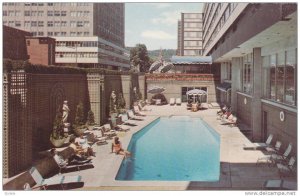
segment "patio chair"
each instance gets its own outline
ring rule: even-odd
[[[139,107],[137,105],[132,107],[134,107],[134,113],[138,116],[146,116],[146,114],[144,112],[140,111]]]
[[[101,127],[101,131],[104,137],[106,137],[110,139],[115,136],[117,135],[117,134],[116,130],[112,130],[111,127],[111,125],[109,124],[105,124]]]
[[[107,141],[106,141],[108,137],[106,136],[108,135],[103,134],[103,132],[102,127],[96,127],[98,126],[94,127],[92,131],[86,131],[84,132],[90,135],[87,135],[88,141],[90,145],[91,143],[91,145],[95,143],[98,145],[107,144]]]
[[[265,189],[274,190],[297,190],[297,183],[296,181],[288,180],[277,179],[273,180],[269,180],[265,181],[264,186]]]
[[[128,110],[127,112],[129,119],[134,120],[143,121],[144,119],[138,116],[134,115],[133,111],[132,110]]]
[[[244,147],[242,147],[246,150],[258,150],[265,149],[265,148],[270,146],[271,144],[271,142],[273,138],[273,134],[270,134],[267,139],[265,143],[258,143],[244,144]]]
[[[77,175],[78,176],[64,176],[60,175],[45,179],[42,176],[38,170],[34,167],[32,167],[29,172],[32,177],[38,186],[41,186],[46,190],[48,186],[55,185],[61,185],[62,189],[64,189],[64,185],[70,183],[77,183],[82,182],[81,180],[81,176]]]
[[[141,102],[139,102],[138,105],[139,110],[142,111],[150,111],[152,110],[147,108],[149,107],[145,106],[142,106]]]
[[[175,98],[170,98],[170,100],[169,104],[171,105],[175,105]]]
[[[176,98],[176,105],[181,105],[182,101],[181,103],[181,98]]]
[[[275,154],[272,154],[270,158],[271,158],[271,159],[274,163],[284,161],[288,160],[287,159],[287,158],[291,152],[292,148],[292,144],[290,142],[287,148],[283,154],[277,154],[279,153]]]
[[[91,164],[92,159],[77,160],[72,157],[69,159],[73,159],[70,161],[64,160],[61,156],[57,155],[53,155],[55,156],[53,157],[55,161],[59,168],[59,175],[60,175],[62,170],[65,169],[72,168],[76,167],[79,172],[80,170],[80,166],[83,166],[85,164]],[[74,156],[76,156],[75,154]]]
[[[266,147],[266,149],[265,149],[268,154],[278,154],[280,150],[282,143],[282,142],[277,140],[274,147],[269,146],[271,147]]]
[[[126,114],[122,114],[118,115],[121,117],[121,124],[123,125],[136,126],[138,126],[134,123],[137,122],[129,119],[128,118],[127,112]]]
[[[288,162],[287,164],[281,163],[277,163],[277,167],[279,171],[280,177],[288,175],[286,176],[288,176],[292,174],[294,170],[294,166],[296,161],[296,159],[293,155]]]
[[[221,125],[238,126],[237,125],[237,117],[232,114],[231,113],[227,119],[222,119],[221,121]]]

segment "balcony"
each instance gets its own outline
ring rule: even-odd
[[[166,73],[162,74],[158,73],[159,74],[146,74],[146,79],[152,81],[165,80],[184,81],[218,81],[220,80],[220,76],[219,75],[209,74],[186,74],[182,73],[164,74]]]

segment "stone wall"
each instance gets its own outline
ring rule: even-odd
[[[4,105],[9,106],[4,120],[5,124],[4,133],[5,137],[3,145],[4,152],[3,163],[4,177],[10,177],[23,171],[29,167],[37,155],[39,151],[51,148],[49,137],[52,131],[53,123],[56,113],[57,108],[62,106],[64,100],[68,100],[68,104],[71,111],[69,115],[68,121],[73,124],[75,117],[76,105],[81,101],[84,103],[85,115],[90,108],[89,99],[87,91],[87,80],[85,74],[36,74],[21,72],[14,72],[6,75],[8,80],[5,82],[6,96]]]

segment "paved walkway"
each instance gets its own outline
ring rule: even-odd
[[[111,153],[111,140],[108,144],[100,146],[94,145],[93,148],[97,155],[93,160],[94,168],[78,171],[66,173],[63,175],[81,175],[84,182],[84,186],[78,190],[261,190],[265,181],[269,179],[278,179],[280,178],[276,167],[269,167],[265,165],[256,166],[256,162],[258,158],[264,155],[261,151],[243,150],[243,144],[251,142],[240,132],[239,127],[230,127],[225,125],[221,125],[216,114],[217,109],[209,109],[196,112],[192,112],[186,109],[186,104],[184,103],[180,106],[172,106],[168,105],[160,106],[147,106],[151,111],[146,112],[147,116],[144,121],[137,121],[138,126],[132,127],[130,131],[125,133],[118,133],[124,148],[127,148],[132,135],[154,120],[161,116],[180,115],[188,115],[201,118],[205,121],[220,134],[221,141],[220,148],[221,173],[219,182],[196,182],[174,181],[116,181],[115,177],[121,164],[123,157],[115,154]]]

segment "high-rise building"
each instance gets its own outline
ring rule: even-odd
[[[3,23],[4,25],[31,32],[33,36],[47,36],[55,38],[57,43],[55,58],[56,64],[67,65],[72,65],[84,67],[109,67],[113,69],[126,68],[130,68],[128,51],[124,47],[124,3],[85,3],[73,2],[51,3],[40,2],[42,3],[3,3]]]
[[[181,13],[181,19],[178,23],[178,46],[177,55],[182,56],[197,56],[202,55],[202,18],[203,14],[201,13]]]
[[[265,141],[269,134],[277,135],[275,137],[283,143],[284,148],[290,143],[297,147],[297,31],[297,3],[206,3],[203,10],[203,41],[204,55],[212,56],[212,61],[221,65],[221,83],[218,88],[220,94],[219,101],[230,105],[233,112],[237,115],[239,120],[247,126],[247,135],[254,141]],[[297,148],[293,148],[294,153],[297,154]]]

